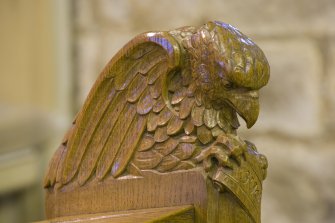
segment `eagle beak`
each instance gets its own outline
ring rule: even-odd
[[[247,127],[247,128],[251,128],[256,122],[258,118],[259,112],[259,95],[257,90],[253,90],[255,91],[248,91],[242,92],[238,91],[230,93],[228,98],[229,102],[231,105],[241,117],[245,120]]]

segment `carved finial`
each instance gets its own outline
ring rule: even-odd
[[[245,120],[248,128],[255,124],[259,111],[258,91],[269,81],[269,65],[263,53],[255,43],[231,25],[219,22],[210,22],[200,27],[185,27],[168,32],[151,32],[137,36],[124,47],[108,64],[96,82],[70,130],[51,162],[44,186],[52,190],[74,190],[89,183],[93,185],[111,179],[120,179],[144,176],[148,171],[156,174],[201,169],[221,193],[226,189],[232,192],[243,204],[254,221],[259,221],[259,204],[261,185],[266,167],[262,156],[258,154],[253,146],[236,135],[236,131],[239,126],[237,114]]]

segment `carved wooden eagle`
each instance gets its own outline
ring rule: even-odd
[[[259,111],[258,90],[269,81],[269,65],[261,49],[247,37],[231,25],[219,22],[210,22],[200,27],[185,27],[167,32],[149,32],[137,36],[122,48],[106,66],[93,87],[83,106],[50,163],[44,187],[61,187],[70,183],[79,186],[91,181],[95,181],[132,175],[140,176],[142,170],[165,172],[189,169],[199,167],[199,161],[204,160],[204,156],[215,153],[218,160],[224,160],[220,153],[216,153],[211,146],[220,138],[240,140],[236,135],[236,130],[239,126],[237,114],[245,120],[249,129],[256,122]],[[233,149],[228,154],[233,154]]]

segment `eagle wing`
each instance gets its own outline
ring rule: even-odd
[[[137,36],[118,52],[108,64],[97,80],[77,117],[51,161],[44,185],[46,187],[56,184],[64,185],[75,180],[81,186],[94,175],[97,179],[102,179],[110,173],[114,178],[120,176],[126,169],[139,143],[143,144],[148,137],[144,132],[151,124],[157,126],[169,120],[173,114],[168,96],[166,82],[167,76],[174,72],[178,69],[180,62],[180,52],[179,45],[173,37],[166,32],[151,32]],[[161,127],[155,128],[156,132],[154,136],[156,141],[165,141]],[[151,114],[155,114],[152,110],[159,113],[159,117],[153,122]]]

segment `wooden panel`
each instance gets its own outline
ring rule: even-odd
[[[61,216],[75,215],[115,211],[164,207],[181,205],[194,204],[197,215],[200,219],[205,217],[204,209],[206,204],[206,187],[204,178],[200,172],[194,170],[185,172],[178,172],[167,174],[156,174],[148,172],[144,172],[144,176],[139,178],[115,179],[108,179],[102,183],[93,183],[89,185],[72,190],[70,185],[57,192],[48,191],[46,197],[46,212],[47,218],[55,218]]]
[[[114,212],[110,212],[98,214],[82,215],[66,217],[62,217],[39,222],[40,223],[54,223],[61,222],[65,223],[70,222],[83,222],[102,223],[106,222],[113,223],[130,223],[135,222],[139,223],[160,222],[173,222],[194,223],[194,207],[190,205],[185,206],[180,206],[160,208],[146,209],[126,211]]]

